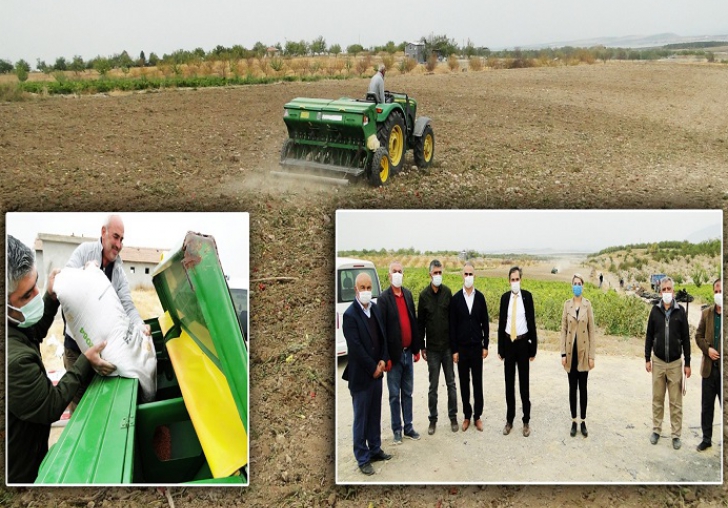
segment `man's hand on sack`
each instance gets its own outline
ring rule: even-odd
[[[62,270],[56,268],[49,274],[48,279],[46,292],[55,300],[57,300],[57,296],[54,291],[54,287],[55,279],[56,275]]]
[[[107,342],[104,341],[88,349],[84,354],[91,364],[95,372],[103,376],[107,376],[115,371],[116,367],[112,364],[102,359],[100,353],[106,346]]]

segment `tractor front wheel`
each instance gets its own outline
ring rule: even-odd
[[[405,128],[404,121],[400,112],[395,110],[389,114],[387,118],[379,127],[378,138],[380,142],[387,150],[390,163],[390,169],[393,175],[399,173],[403,166],[405,157]]]
[[[386,184],[389,178],[390,170],[390,162],[387,150],[383,147],[378,148],[372,157],[372,160],[369,173],[369,181],[371,185],[379,187]]]
[[[420,170],[427,169],[431,164],[434,156],[435,146],[435,142],[434,131],[429,123],[425,128],[421,136],[415,138],[414,149],[414,154],[415,164]]]

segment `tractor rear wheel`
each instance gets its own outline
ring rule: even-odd
[[[434,156],[435,144],[434,131],[429,123],[425,128],[421,136],[415,138],[414,149],[414,155],[415,165],[420,169],[427,169],[431,164]]]
[[[378,138],[381,144],[387,149],[390,163],[390,169],[393,175],[400,172],[403,166],[405,157],[405,126],[404,121],[400,112],[395,109],[379,127],[378,134]]]
[[[373,155],[369,173],[369,181],[371,185],[379,187],[386,184],[389,178],[391,166],[387,150],[383,147],[378,148]]]

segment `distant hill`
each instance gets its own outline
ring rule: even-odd
[[[663,33],[651,35],[634,35],[618,37],[600,37],[588,39],[565,41],[560,41],[538,44],[527,46],[520,46],[521,49],[532,49],[555,48],[567,46],[578,47],[589,47],[598,46],[628,48],[637,48],[660,47],[675,44],[681,44],[705,42],[728,42],[728,34],[720,35],[682,36],[672,33]]]

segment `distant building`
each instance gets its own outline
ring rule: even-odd
[[[39,233],[34,243],[34,247],[39,278],[39,287],[45,287],[46,275],[56,268],[63,269],[73,252],[79,244],[93,241],[98,243],[99,237],[71,236]],[[148,289],[153,288],[152,277],[153,270],[161,260],[162,255],[167,249],[140,247],[124,246],[120,255],[122,259],[125,272],[131,289],[141,288]]]
[[[419,65],[425,63],[425,59],[424,54],[425,47],[424,43],[420,42],[409,42],[405,44],[405,56],[413,58]]]

